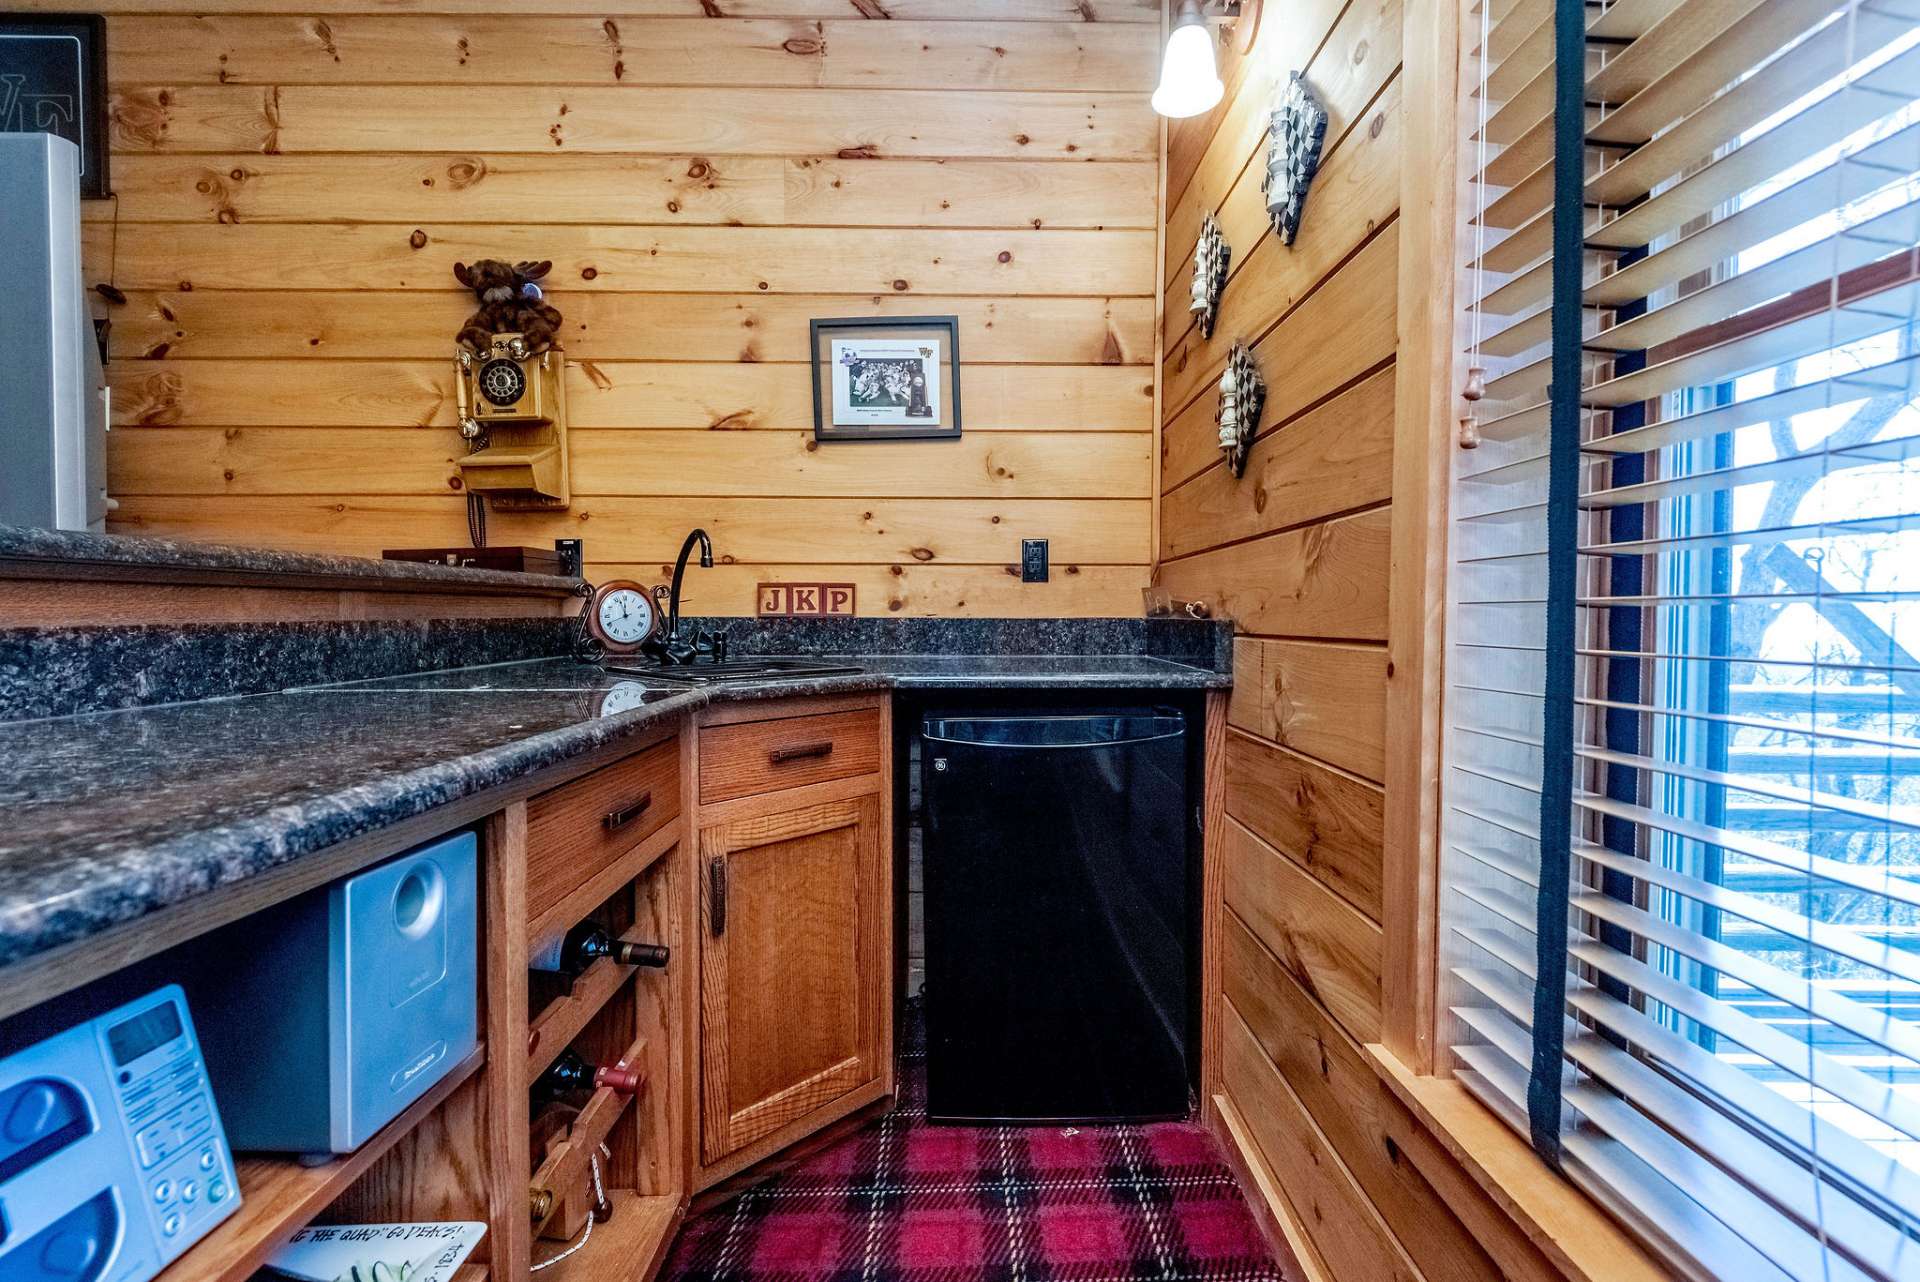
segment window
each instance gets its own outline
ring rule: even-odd
[[[1920,1278],[1920,379],[1920,3],[1903,0],[1621,0],[1608,6],[1534,0],[1480,0],[1469,80],[1477,86],[1468,363],[1485,370],[1478,448],[1459,452],[1452,508],[1443,830],[1443,1035],[1455,1074],[1565,1172],[1692,1276],[1752,1279]]]

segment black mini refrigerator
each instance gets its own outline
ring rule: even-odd
[[[935,1122],[1052,1122],[1185,1117],[1189,1107],[1188,1055],[1195,932],[1192,921],[1194,853],[1186,720],[1178,711],[1151,708],[1093,712],[1067,710],[1000,716],[928,713],[921,724],[928,1115]]]

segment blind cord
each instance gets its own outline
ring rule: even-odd
[[[1480,10],[1479,78],[1477,101],[1476,155],[1473,186],[1475,191],[1474,246],[1472,265],[1473,302],[1471,308],[1469,358],[1467,381],[1460,395],[1470,406],[1459,422],[1457,445],[1463,449],[1476,449],[1481,443],[1477,404],[1485,395],[1484,370],[1482,355],[1484,312],[1483,304],[1486,297],[1485,241],[1487,140],[1491,63],[1490,36],[1491,32],[1490,3],[1481,3]]]

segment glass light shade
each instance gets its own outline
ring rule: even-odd
[[[1166,47],[1160,83],[1150,99],[1153,110],[1164,116],[1178,118],[1194,116],[1211,109],[1223,97],[1224,87],[1217,73],[1212,34],[1203,22],[1176,27],[1171,33]]]

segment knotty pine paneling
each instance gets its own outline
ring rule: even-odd
[[[750,613],[759,580],[856,581],[864,613],[1132,614],[1153,559],[1159,124],[1145,101],[1158,69],[1157,0],[641,0],[601,14],[559,1],[108,0],[115,202],[86,206],[87,271],[129,295],[113,313],[111,481],[121,531],[334,551],[465,541],[450,339],[474,304],[450,277],[454,260],[552,258],[549,295],[565,316],[575,502],[566,514],[492,516],[495,542],[585,538],[590,572],[656,579],[691,525],[712,530],[720,566],[689,578],[689,608]],[[954,314],[961,319],[963,442],[817,447],[811,439],[810,317]],[[1053,580],[1025,586],[1014,571],[1023,536],[1052,540]]]
[[[583,498],[640,494],[723,499],[742,496],[809,498],[957,497],[1058,498],[1148,497],[1150,436],[1139,433],[981,433],[931,447],[915,442],[886,442],[854,447],[819,445],[808,432],[580,430],[570,436],[574,494]],[[109,489],[131,493],[143,483],[166,494],[433,494],[459,489],[456,462],[466,447],[456,428],[258,428],[185,426],[121,430],[109,455]],[[1315,603],[1330,609],[1342,586],[1321,576]],[[928,449],[939,449],[939,467],[929,466]]]
[[[149,222],[306,223],[337,218],[342,183],[352,183],[356,221],[406,224],[531,222],[543,224],[768,226],[1146,228],[1154,227],[1153,165],[1143,160],[1074,165],[1001,159],[895,160],[880,166],[858,157],[585,156],[576,154],[274,155],[244,152],[189,156],[132,152],[114,161],[113,180],[123,209]],[[112,205],[90,202],[84,211],[90,221],[110,222]]]
[[[1396,347],[1398,221],[1381,231],[1257,340],[1247,338],[1269,389],[1259,431],[1265,435],[1391,361]],[[1164,396],[1167,416],[1163,426],[1163,490],[1188,480],[1205,468],[1222,466],[1217,441],[1217,393],[1211,381],[1191,377],[1169,365],[1166,381],[1189,390],[1193,399],[1183,403]],[[1256,442],[1250,471],[1264,448]]]
[[[1155,157],[1157,130],[1144,96],[1118,93],[859,89],[837,94],[787,88],[647,86],[645,68],[634,68],[620,85],[443,85],[424,93],[409,85],[372,93],[358,84],[119,86],[114,91],[109,125],[114,146],[133,152],[328,151],[430,152],[452,150],[551,154],[556,147],[574,152],[718,155],[815,155],[1146,160]]]
[[[1245,923],[1307,992],[1311,993],[1358,1043],[1377,1041],[1380,1012],[1379,926],[1288,857],[1280,853],[1230,815],[1224,833],[1223,887],[1226,909]]]
[[[199,360],[120,362],[111,372],[114,426],[221,426],[456,427],[456,407],[448,392],[445,361],[312,360],[301,365],[298,379],[261,388],[258,360]],[[574,358],[566,371],[570,421],[580,428],[812,431],[811,369],[803,364],[747,363],[717,378],[711,363],[606,361]],[[1150,371],[1119,366],[1020,366],[970,365],[964,391],[967,430],[989,432],[1066,431],[1152,432],[1152,381]]]
[[[1310,1113],[1256,1041],[1243,1015],[1231,1001],[1222,998],[1221,1079],[1223,1088],[1236,1105],[1258,1151],[1254,1156],[1283,1177],[1272,1180],[1285,1204],[1285,1213],[1294,1224],[1302,1226],[1318,1269],[1313,1276],[1339,1282],[1362,1278],[1370,1282],[1422,1282],[1422,1277],[1380,1219],[1378,1214]]]
[[[112,258],[118,284],[134,289],[443,289],[442,268],[484,256],[549,259],[555,264],[549,283],[558,305],[571,293],[615,291],[633,293],[982,293],[999,297],[1077,293],[1093,279],[1115,293],[1151,294],[1154,235],[1150,231],[889,229],[881,230],[796,227],[637,226],[333,225],[209,223],[168,225],[150,234],[133,236],[123,220],[116,253],[111,225],[88,224],[83,240],[91,261]]]
[[[717,565],[838,562],[844,566],[996,566],[1010,523],[1019,519],[1056,532],[1050,549],[1056,564],[1093,566],[1110,557],[1116,569],[1147,561],[1149,500],[1057,500],[702,498],[601,496],[579,500],[572,513],[596,558],[608,563],[671,562],[688,528],[703,523],[715,540]],[[433,495],[323,497],[231,495],[212,509],[195,496],[135,496],[124,500],[117,518],[134,531],[161,530],[198,518],[212,539],[239,542],[253,528],[271,528],[282,546],[304,551],[372,552],[418,536],[433,544],[454,544],[464,538],[464,499],[447,489]],[[501,512],[489,524],[505,543],[528,542],[539,538],[547,518]]]
[[[955,18],[954,0],[623,0],[618,12],[627,17],[670,18],[845,18],[850,8],[867,19],[938,20]],[[1156,24],[1160,21],[1160,0],[967,0],[966,16],[971,19],[1005,21],[1087,21]],[[284,14],[366,13],[367,0],[229,0],[220,12]],[[438,14],[484,14],[502,12],[498,0],[382,0],[381,11]],[[204,15],[214,8],[203,0],[94,0],[93,11],[107,13],[173,13]],[[521,0],[512,11],[527,14],[572,14],[580,12],[579,0]],[[13,8],[53,10],[64,0],[20,0]]]
[[[1388,704],[1396,430],[1404,387],[1399,370],[1401,196],[1411,113],[1434,109],[1402,95],[1404,0],[1303,0],[1267,14],[1254,53],[1225,67],[1230,94],[1209,116],[1170,131],[1163,264],[1158,581],[1180,599],[1202,598],[1236,622],[1235,673],[1225,746],[1218,962],[1208,1000],[1221,1032],[1213,1081],[1243,1123],[1243,1157],[1272,1176],[1273,1206],[1329,1277],[1451,1282],[1499,1276],[1500,1268],[1399,1149],[1418,1126],[1381,1085],[1360,1047],[1382,1035],[1387,908]],[[1330,113],[1322,161],[1295,244],[1283,245],[1270,229],[1260,189],[1272,92],[1300,68]],[[1233,343],[1249,345],[1269,391],[1245,476],[1233,477],[1217,447],[1217,379]],[[1201,338],[1187,309],[1193,241],[1206,214],[1220,221],[1233,261],[1213,337]]]
[[[1381,849],[1384,804],[1382,790],[1376,785],[1338,771],[1265,740],[1236,730],[1228,736],[1225,774],[1229,813],[1246,827],[1292,859],[1372,920],[1381,919]]]
[[[807,358],[807,319],[824,315],[867,317],[936,314],[957,316],[963,355],[969,365],[991,363],[1078,366],[1151,366],[1155,304],[1150,297],[1022,297],[931,296],[890,293],[864,296],[654,293],[643,308],[621,295],[578,293],[568,295],[562,330],[570,361],[734,361],[726,377],[755,377],[755,363],[803,363]],[[114,342],[131,359],[175,357],[444,360],[449,337],[472,309],[471,295],[457,291],[199,291],[175,288],[129,292],[129,304],[114,311]],[[370,312],[384,318],[378,328],[365,323]],[[1143,382],[1151,384],[1152,370],[1140,370]]]
[[[117,25],[123,36],[113,74],[126,82],[174,85],[449,84],[600,85],[643,73],[654,87],[732,85],[849,88],[1053,90],[1068,85],[1080,92],[1134,92],[1157,71],[1156,50],[1127,27],[1086,22],[871,22],[850,7],[839,20],[633,21],[621,16],[541,16],[518,13],[452,15],[353,14],[322,20],[293,15],[128,16]]]
[[[1225,995],[1259,1048],[1378,1215],[1378,1222],[1355,1216],[1354,1229],[1389,1255],[1397,1243],[1428,1282],[1487,1282],[1504,1274],[1414,1165],[1397,1153],[1398,1139],[1414,1123],[1368,1063],[1364,1051],[1236,916],[1228,915],[1223,933],[1222,977]]]
[[[1384,777],[1386,724],[1384,692],[1387,660],[1384,648],[1374,645],[1240,637],[1234,642],[1234,682],[1228,714],[1233,726],[1377,783]]]

